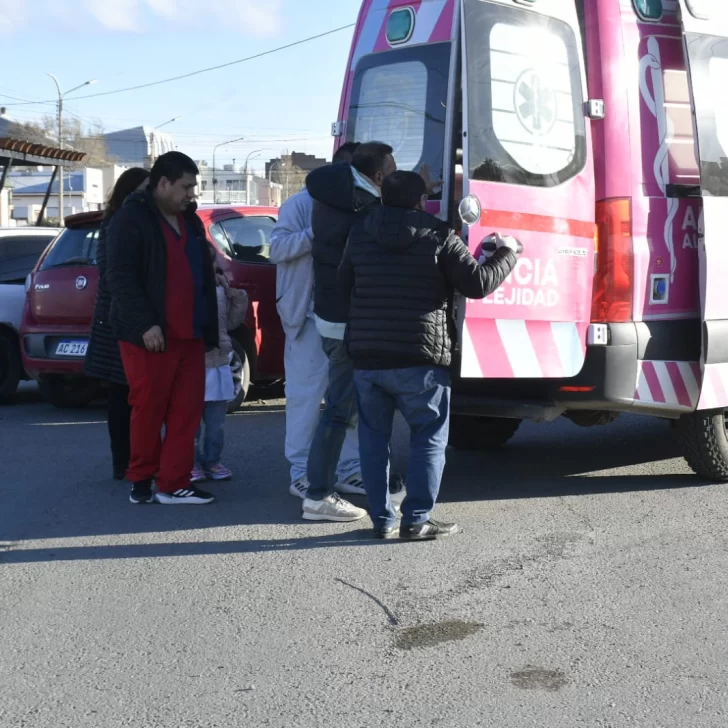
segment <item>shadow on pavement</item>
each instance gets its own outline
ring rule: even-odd
[[[68,412],[57,415],[54,422],[20,422],[11,447],[2,458],[9,469],[0,514],[0,541],[12,542],[134,534],[161,534],[240,526],[301,525],[301,501],[288,494],[288,465],[283,456],[285,415],[282,403],[276,398],[259,397],[247,404],[243,411],[229,419],[225,459],[236,472],[235,482],[209,487],[218,497],[217,503],[201,508],[139,507],[128,503],[128,485],[110,480],[106,426],[73,421]],[[679,449],[669,422],[627,416],[609,427],[582,429],[564,420],[545,425],[524,425],[510,445],[500,451],[475,453],[450,451],[440,498],[445,503],[481,502],[697,487],[708,484],[689,474],[680,457]],[[91,559],[260,551],[378,544],[350,534],[319,538],[310,537],[279,541],[253,540],[225,542],[78,547],[62,550],[66,558]],[[406,429],[400,420],[393,443],[395,467],[406,473],[408,450]],[[52,548],[24,552],[11,550],[0,554],[0,564],[20,559],[52,560],[60,549]],[[102,419],[99,413],[91,413],[89,418]],[[352,498],[361,506],[365,499]]]
[[[255,553],[259,554],[281,551],[302,551],[314,549],[359,546],[383,546],[400,544],[398,540],[381,541],[371,538],[367,529],[333,535],[274,540],[262,539],[227,541],[174,542],[168,543],[57,547],[0,551],[0,564],[87,561],[149,558],[182,557]]]

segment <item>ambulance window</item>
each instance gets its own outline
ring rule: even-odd
[[[368,69],[362,76],[357,119],[357,141],[382,140],[393,146],[395,159],[402,169],[413,169],[418,163],[423,151],[426,112],[427,82],[428,75],[426,67],[420,60]]]
[[[389,52],[373,54],[362,59],[357,68],[353,84],[347,135],[347,141],[382,141],[392,146],[398,168],[405,170],[418,170],[424,163],[428,164],[433,177],[441,178],[443,173],[444,140],[450,43],[400,48]]]
[[[683,49],[682,39],[659,35],[642,37],[639,49],[640,66],[641,126],[645,191],[650,196],[664,196],[667,184],[692,187],[699,184],[699,171],[695,152],[694,131],[690,90]]]
[[[563,183],[577,175],[584,167],[586,159],[586,144],[579,48],[574,31],[568,24],[524,9],[496,6],[476,0],[465,0],[468,112],[468,136],[469,170],[472,179],[542,187],[552,187]]]
[[[698,149],[700,154],[701,186],[704,196],[728,197],[728,96],[725,92],[725,80],[728,76],[728,38],[688,34],[686,37],[691,66],[692,87],[698,135]]]

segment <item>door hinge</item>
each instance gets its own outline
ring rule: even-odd
[[[592,120],[603,120],[606,114],[605,103],[602,99],[590,99],[585,104],[585,115]]]

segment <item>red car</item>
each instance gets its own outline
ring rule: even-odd
[[[74,215],[67,218],[65,228],[43,255],[26,281],[27,294],[21,329],[23,363],[28,374],[38,381],[42,394],[57,407],[78,407],[90,403],[99,393],[100,382],[84,377],[83,366],[94,309],[98,277],[95,261],[98,233],[103,217],[102,211]],[[277,219],[277,208],[246,206],[210,205],[197,208],[210,240],[218,250],[218,261],[234,287],[246,289],[250,303],[246,323],[233,333],[234,356],[233,365],[236,397],[229,410],[237,409],[246,397],[251,382],[272,381],[283,377],[284,336],[276,308],[276,269],[269,261],[270,235]]]

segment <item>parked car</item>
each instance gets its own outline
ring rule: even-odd
[[[97,398],[101,384],[84,376],[83,368],[94,308],[98,278],[96,263],[96,246],[103,212],[76,214],[65,219],[66,227],[37,263],[26,284],[27,296],[21,328],[23,361],[26,371],[38,381],[42,394],[57,407],[80,407]],[[233,333],[234,358],[232,364],[236,396],[229,409],[233,411],[241,405],[247,395],[251,382],[272,381],[283,377],[284,336],[276,308],[275,266],[269,262],[269,239],[277,217],[277,208],[227,205],[208,205],[198,209],[209,239],[218,250],[218,261],[234,287],[246,289],[250,304],[245,324]]]
[[[0,228],[0,401],[14,396],[20,381],[27,378],[22,364],[19,333],[25,297],[24,283],[27,276],[51,241],[61,232],[61,228],[40,227]]]

